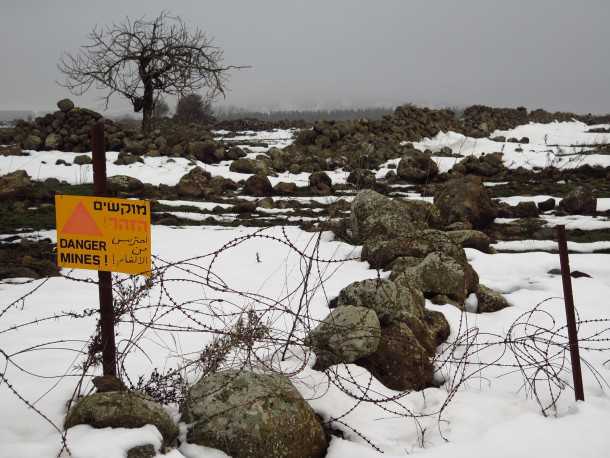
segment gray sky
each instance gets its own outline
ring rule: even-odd
[[[77,50],[93,26],[141,15],[153,16],[166,9],[210,33],[225,51],[225,63],[253,67],[231,74],[230,92],[222,103],[258,109],[335,107],[393,105],[408,102],[437,106],[481,103],[490,105],[540,107],[581,112],[610,112],[610,0],[262,0],[222,1],[188,0],[161,1],[157,0],[0,0],[0,109],[52,109],[57,99],[70,95],[54,83],[60,76],[55,66],[63,50]],[[101,110],[102,104],[94,93],[73,99],[80,105]],[[111,112],[130,109],[121,98],[112,99]]]

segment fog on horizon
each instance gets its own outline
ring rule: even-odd
[[[356,0],[264,1],[197,1],[163,2],[158,0],[104,1],[65,0],[56,2],[28,0],[0,0],[0,110],[52,110],[58,98],[71,97],[78,105],[103,110],[99,92],[76,98],[55,83],[62,78],[56,65],[63,51],[73,51],[86,42],[86,34],[95,26],[142,16],[153,17],[164,9],[209,33],[224,51],[226,64],[252,66],[232,73],[227,97],[217,102],[222,105],[264,110],[393,106],[408,102],[432,106],[465,106],[477,103],[499,106],[538,108],[579,112],[610,113],[610,3],[606,0],[567,1],[563,0],[459,1],[386,0],[377,2]],[[130,112],[130,105],[119,97],[112,98],[109,112]]]

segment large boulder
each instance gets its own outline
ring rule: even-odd
[[[0,199],[9,199],[23,196],[30,187],[32,183],[30,177],[25,170],[15,170],[17,171],[1,176],[0,177]]]
[[[595,214],[597,203],[596,199],[591,189],[585,186],[578,186],[568,193],[559,203],[559,209],[570,214]]]
[[[108,392],[98,392],[80,399],[71,409],[65,421],[66,429],[83,423],[97,428],[139,428],[148,424],[155,425],[163,437],[165,445],[173,444],[178,435],[178,428],[161,405],[137,393],[125,391],[112,391]]]
[[[220,372],[204,377],[190,388],[183,410],[183,421],[189,424],[186,437],[188,442],[221,450],[234,458],[252,458],[257,457],[280,458],[319,458],[325,455],[328,444],[323,428],[315,413],[294,387],[286,376],[275,374],[263,374],[230,370]]]
[[[243,190],[244,194],[258,197],[262,197],[269,196],[273,193],[273,189],[269,180],[267,176],[261,175],[251,175],[246,181],[244,185]]]
[[[382,328],[379,346],[375,352],[357,361],[358,364],[367,369],[382,383],[388,388],[400,391],[422,389],[431,385],[433,378],[433,367],[429,353],[421,344],[414,333],[406,323],[393,323]]]
[[[333,188],[332,181],[328,175],[324,172],[319,171],[310,174],[309,179],[309,185],[311,190],[314,194],[321,195],[328,195],[333,192]]]
[[[397,259],[401,257],[424,258],[429,254],[435,252],[441,252],[451,257],[461,265],[466,265],[466,256],[462,247],[458,245],[444,232],[437,230],[430,229],[424,230],[414,231],[402,236],[397,236],[393,238],[386,240],[373,239],[365,241],[361,254],[361,259],[368,262],[372,268],[379,269],[387,268]]]
[[[424,312],[424,297],[421,291],[409,285],[400,286],[387,279],[368,279],[352,283],[341,291],[336,302],[337,306],[352,305],[368,308],[374,310],[381,324],[389,324],[396,321],[404,321],[410,318],[423,318]]]
[[[398,165],[397,172],[398,177],[411,182],[422,183],[431,179],[438,175],[439,170],[435,161],[427,154],[413,148],[407,155],[403,156]]]
[[[356,241],[363,242],[370,239],[390,239],[408,235],[414,231],[438,226],[440,215],[437,208],[424,201],[415,200],[409,201],[396,200],[384,196],[372,190],[365,190],[358,193],[351,206],[351,220],[352,236]]]
[[[466,223],[472,227],[477,229],[484,228],[494,221],[496,214],[496,210],[492,201],[483,185],[480,177],[470,175],[464,177],[456,178],[449,181],[442,186],[438,187],[434,195],[434,203],[438,208],[444,223],[448,225],[455,223]]]
[[[366,356],[375,351],[379,343],[380,333],[380,323],[375,312],[368,308],[351,305],[341,305],[333,310],[306,338],[305,344],[313,350],[317,357],[314,368],[318,370],[324,370],[335,364],[344,363],[352,363],[359,358]]]
[[[183,196],[194,197],[199,197],[203,195],[211,177],[210,173],[197,166],[192,169],[180,179],[177,185],[178,193]]]
[[[426,297],[444,296],[461,304],[471,292],[476,291],[478,284],[478,276],[468,263],[460,263],[448,255],[440,252],[429,253],[418,265],[400,271],[394,270],[391,277],[399,286],[416,288],[422,291]]]

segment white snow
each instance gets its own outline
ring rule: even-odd
[[[426,302],[426,307],[443,313],[452,327],[448,342],[440,346],[437,378],[446,381],[441,387],[400,395],[373,379],[367,370],[355,365],[337,365],[330,376],[341,381],[343,389],[330,383],[326,374],[312,370],[312,356],[295,347],[286,362],[272,361],[275,368],[288,372],[305,365],[293,379],[296,387],[323,418],[340,417],[351,429],[335,422],[345,437],[332,439],[327,457],[403,457],[410,454],[425,458],[550,457],[554,458],[605,457],[610,449],[608,385],[599,382],[588,368],[594,366],[600,376],[610,380],[608,352],[594,350],[607,346],[607,322],[595,320],[610,318],[610,254],[592,254],[596,250],[610,250],[610,242],[569,243],[571,268],[588,273],[592,278],[573,278],[574,299],[579,312],[581,338],[593,337],[582,350],[586,402],[576,403],[568,386],[546,417],[515,366],[515,356],[501,343],[511,328],[513,338],[527,332],[523,326],[510,327],[521,315],[539,307],[546,313],[534,313],[530,318],[538,333],[546,328],[560,329],[565,323],[561,276],[547,274],[560,265],[556,251],[556,241],[502,241],[493,245],[500,253],[486,254],[470,248],[465,253],[485,285],[503,293],[512,307],[491,314],[475,314],[476,300],[469,296],[466,313],[450,305],[439,306]],[[250,307],[262,312],[273,299],[294,311],[299,297],[289,292],[302,289],[304,260],[280,240],[288,240],[300,250],[311,252],[315,235],[293,227],[263,229],[258,239],[259,228],[202,226],[153,226],[152,237],[157,266],[191,258],[187,269],[168,267],[163,286],[174,300],[202,313],[213,309],[230,315]],[[61,429],[66,406],[77,384],[78,365],[96,324],[95,318],[56,318],[11,331],[12,326],[59,314],[98,307],[96,284],[55,277],[44,280],[27,281],[16,279],[0,282],[0,347],[18,367],[0,355],[1,372],[12,386]],[[544,141],[561,144],[564,151],[577,151],[584,142],[609,142],[607,135],[586,134],[584,125],[575,122],[523,126],[501,135],[531,138],[522,153],[514,151],[519,145],[444,133],[415,146],[436,151],[444,145],[463,155],[504,150],[506,165],[531,167],[556,160]],[[17,398],[4,380],[0,380],[0,457],[55,457],[61,446],[60,433]],[[335,241],[331,233],[321,235],[318,256],[345,262],[315,265],[310,282],[309,310],[312,322],[326,317],[328,301],[351,282],[377,277],[378,272],[358,260],[362,248]],[[131,376],[148,375],[156,367],[164,370],[182,364],[185,358],[199,353],[212,336],[197,326],[193,332],[148,331],[137,350],[124,362]],[[160,446],[159,432],[152,426],[136,429],[98,429],[78,425],[68,431],[68,444],[76,458],[122,458],[130,447],[149,443]],[[33,152],[27,157],[0,157],[0,175],[23,168],[35,178],[57,177],[76,184],[91,180],[90,166],[55,166],[55,159],[73,160],[75,153]],[[126,174],[154,184],[174,184],[192,167],[186,159],[145,158],[145,162],[122,167],[111,164],[117,153],[109,153],[108,174]],[[571,228],[608,228],[608,218],[543,215],[547,225],[565,224]],[[162,457],[210,458],[227,456],[218,451],[186,443]],[[287,332],[292,316],[277,306],[265,316],[279,334]],[[341,198],[351,202],[353,195],[321,197],[279,197],[274,199],[329,205]],[[119,349],[124,349],[132,335],[144,328],[125,321],[117,326]],[[229,161],[215,165],[197,164],[214,174],[240,180],[249,176],[228,171]],[[217,206],[230,208],[228,203],[161,200],[167,206],[191,205],[208,212]],[[194,322],[175,309],[157,320],[161,324],[190,326]],[[291,141],[286,133],[244,133],[241,140]],[[234,221],[234,215],[169,212],[189,219]],[[169,301],[157,284],[139,301],[144,306]],[[200,282],[208,267],[227,286],[220,292]],[[237,237],[250,237],[214,258],[191,259],[214,251]],[[307,184],[309,174],[283,174],[270,180]],[[554,196],[515,196],[500,199],[513,205],[523,200],[541,201]],[[466,354],[468,365],[444,364],[455,342],[454,357]],[[79,279],[97,278],[94,271],[62,271]],[[489,347],[463,347],[466,328],[470,342],[496,342]],[[610,165],[610,156],[586,156],[583,161]],[[549,387],[542,382],[537,387],[541,402],[549,401]],[[610,211],[610,198],[598,199],[598,211]],[[436,158],[444,171],[459,159]],[[223,326],[216,317],[201,318],[206,326]],[[29,236],[55,238],[55,231],[36,231]],[[140,319],[151,319],[152,309],[143,308],[136,312]],[[401,198],[430,200],[412,192],[399,192]],[[569,366],[559,374],[563,383],[571,384]],[[346,180],[346,171],[333,172],[333,181]],[[37,289],[3,313],[4,306]],[[440,419],[437,413],[451,393],[451,398]],[[401,416],[408,411],[419,414],[417,421]],[[553,336],[565,346],[564,329]],[[479,375],[482,363],[508,364],[485,368]],[[86,375],[85,388],[91,388],[90,378],[98,372]],[[168,406],[171,415],[178,418],[177,406]],[[357,403],[349,393],[369,399]],[[543,335],[534,343],[544,350]],[[43,350],[29,348],[48,341]],[[376,175],[386,175],[387,163]],[[289,220],[317,220],[290,216]],[[473,376],[459,384],[461,375]],[[385,453],[378,453],[367,440]]]
[[[500,241],[492,245],[496,250],[505,251],[512,251],[516,252],[525,251],[558,251],[557,242],[552,240],[517,240],[513,241]],[[570,252],[581,253],[592,253],[599,250],[610,250],[610,241],[601,241],[584,243],[578,242],[574,242],[568,241],[568,248]]]
[[[545,215],[541,215],[540,218],[544,221],[546,226],[554,227],[560,225],[565,225],[566,230],[572,230],[576,229],[585,230],[598,230],[610,228],[610,219],[603,217],[597,217],[582,215],[569,215],[565,216]]]
[[[438,424],[436,416],[419,418],[419,422],[427,431],[421,448],[421,431],[414,421],[384,411],[381,407],[400,412],[406,409],[423,413],[436,411],[447,398],[447,386],[411,393],[400,399],[400,405],[391,400],[378,405],[365,402],[341,419],[364,435],[388,456],[404,456],[405,451],[424,457],[434,457],[454,453],[458,456],[484,456],[506,433],[519,438],[502,447],[501,456],[528,456],[529,449],[522,444],[534,443],[542,450],[562,450],[574,454],[573,439],[562,433],[570,428],[589,440],[580,444],[589,456],[601,456],[610,446],[610,437],[598,434],[607,420],[610,401],[589,373],[585,374],[586,404],[576,405],[569,390],[560,398],[556,417],[542,417],[535,401],[518,390],[521,383],[518,374],[499,376],[512,371],[490,368],[485,374],[485,380],[473,379],[460,388]],[[461,314],[454,306],[426,306],[444,313],[451,325],[452,335],[449,340],[456,338],[460,323],[465,319],[482,332],[503,334],[514,319],[546,298],[561,296],[561,280],[546,273],[560,264],[557,255],[544,253],[502,254],[489,255],[468,249],[467,254],[484,284],[503,292],[514,307],[491,314]],[[97,306],[96,286],[52,277],[40,289],[3,317],[0,332],[0,347],[9,354],[44,340],[67,339],[86,339],[93,330],[94,320],[51,321],[17,331],[1,332],[8,326],[62,311],[77,311]],[[231,287],[279,298],[299,279],[298,258],[284,246],[263,238],[231,250],[218,260],[213,270]],[[26,407],[1,384],[0,395],[5,413],[0,419],[0,447],[3,456],[53,456],[59,448],[59,434]],[[254,233],[256,229],[205,227],[153,228],[154,253],[169,262],[213,251],[234,237]],[[574,292],[582,319],[608,316],[607,305],[597,299],[610,296],[610,255],[571,255],[571,266],[591,274],[593,279],[574,279]],[[91,430],[87,426],[70,429],[69,441],[82,457],[117,457],[132,445],[156,438],[154,428],[127,431]],[[169,334],[159,331],[141,343],[151,359],[133,357],[126,362],[131,373],[146,373],[154,367],[171,367],[177,355],[197,350],[210,338],[200,333]],[[65,404],[74,386],[74,378],[44,380],[9,367],[6,376],[27,399],[40,399],[35,405],[61,426]],[[342,415],[355,404],[353,399],[333,385],[329,386],[323,373],[306,368],[295,379],[296,385],[317,411],[326,417]],[[320,320],[327,312],[326,302],[352,281],[376,277],[376,272],[367,268],[367,264],[354,260],[324,269],[325,291],[315,290],[310,308],[313,317]],[[27,352],[17,358],[25,369],[44,376],[73,372],[78,355],[67,357],[65,350],[50,348],[43,353]],[[353,432],[345,430],[345,440],[333,438],[328,457],[338,458],[350,453],[366,457],[381,456]],[[320,256],[341,259],[359,255],[359,249],[325,237],[321,241]],[[353,375],[362,388],[368,385],[369,373],[359,366],[336,366],[347,389],[357,393],[360,388],[349,381]],[[198,286],[167,283],[174,297],[180,301],[209,297],[210,293]],[[24,285],[0,283],[2,304],[10,302],[42,281]],[[295,228],[285,228],[291,241],[304,249],[312,235]],[[396,394],[373,379],[367,396],[378,399]],[[169,456],[209,456],[197,446],[184,445]],[[546,308],[560,324],[564,321],[562,300],[552,300]],[[226,295],[226,312],[249,303],[249,299]],[[608,369],[602,366],[603,354],[585,351],[585,357],[608,376]],[[499,348],[491,348],[475,357],[479,362],[498,358]],[[123,323],[119,328],[119,346],[125,344],[121,337],[130,327]],[[82,278],[94,277],[92,272],[74,271],[70,274]],[[299,363],[299,352],[285,363],[285,368]],[[185,319],[171,314],[166,322],[181,323]],[[280,228],[270,228],[265,233],[281,237]],[[152,301],[160,293],[154,287],[148,296]],[[79,349],[81,344],[76,341],[62,345]],[[449,367],[443,378],[450,381],[453,368]],[[176,272],[177,279],[189,275],[185,272]],[[594,328],[580,331],[590,335]],[[503,361],[509,362],[511,357],[505,354]],[[450,441],[446,444],[440,433]]]
[[[453,153],[463,157],[471,155],[478,157],[486,153],[500,152],[504,154],[503,161],[507,167],[512,168],[524,167],[528,169],[553,165],[559,168],[571,168],[586,164],[593,165],[610,166],[610,155],[591,154],[586,156],[579,154],[592,148],[587,146],[610,143],[610,134],[594,134],[585,132],[591,127],[577,121],[542,124],[531,123],[527,125],[518,127],[510,131],[496,131],[490,137],[502,135],[508,138],[513,137],[520,138],[525,136],[529,138],[530,142],[525,144],[506,142],[495,142],[488,138],[471,138],[455,132],[441,132],[434,137],[413,143],[414,147],[422,150],[429,149],[433,152],[433,159],[438,163],[440,172],[445,172],[462,158],[434,157],[434,152],[438,152],[444,147],[450,147]]]
[[[202,210],[206,210],[210,211],[217,207],[226,208],[232,207],[232,205],[223,203],[182,200],[164,200],[162,199],[157,201],[159,203],[168,206],[190,206],[198,208]]]

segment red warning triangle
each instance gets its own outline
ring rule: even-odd
[[[83,235],[102,236],[103,234],[81,201],[77,205],[62,230],[63,233],[68,234]]]

